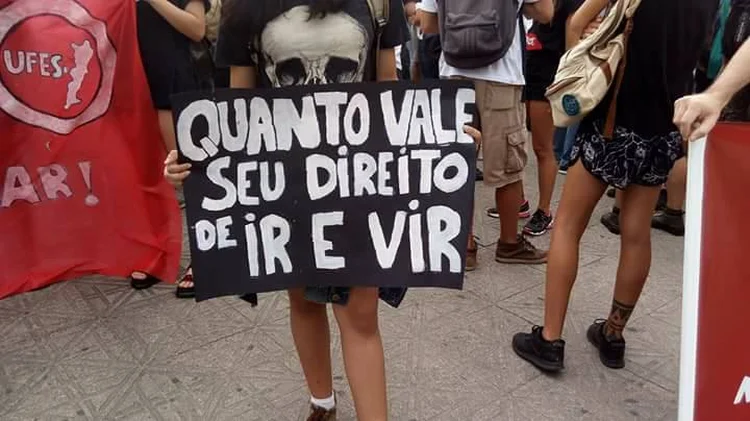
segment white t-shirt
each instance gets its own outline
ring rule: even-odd
[[[523,73],[523,62],[520,27],[518,27],[514,39],[513,43],[505,56],[494,63],[482,68],[472,69],[458,69],[447,64],[441,54],[440,61],[440,74],[441,78],[462,77],[478,80],[482,80],[521,86],[525,85],[525,81]],[[437,0],[422,0],[417,6],[419,10],[434,14],[438,14]],[[535,1],[523,1],[519,2],[519,8],[525,3],[531,3]]]

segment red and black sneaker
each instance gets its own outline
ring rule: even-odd
[[[543,235],[549,231],[552,227],[554,222],[554,218],[541,210],[537,210],[523,228],[523,233],[534,236],[539,236]]]

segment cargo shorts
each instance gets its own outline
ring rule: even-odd
[[[526,126],[526,110],[525,105],[522,101],[523,87],[487,81],[475,80],[476,102],[481,124],[484,184],[490,187],[499,188],[521,181],[528,159],[527,145],[529,136]]]

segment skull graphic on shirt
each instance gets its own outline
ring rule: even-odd
[[[260,49],[265,61],[265,72],[274,87],[315,84],[346,83],[362,81],[368,54],[369,38],[367,31],[357,20],[344,12],[330,13],[322,18],[309,19],[309,6],[299,6],[288,10],[268,23],[261,34],[260,41]]]

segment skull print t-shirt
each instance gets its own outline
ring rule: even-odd
[[[375,80],[375,49],[377,44],[374,21],[367,0],[347,0],[340,11],[310,18],[308,0],[254,0],[252,15],[241,17],[249,20],[248,28],[257,28],[238,38],[234,32],[230,36],[224,26],[220,31],[217,47],[217,63],[221,66],[255,66],[258,70],[260,87],[278,87],[313,84],[349,83]],[[380,36],[380,49],[391,49],[408,41],[409,36],[402,2],[391,0],[389,18]]]

